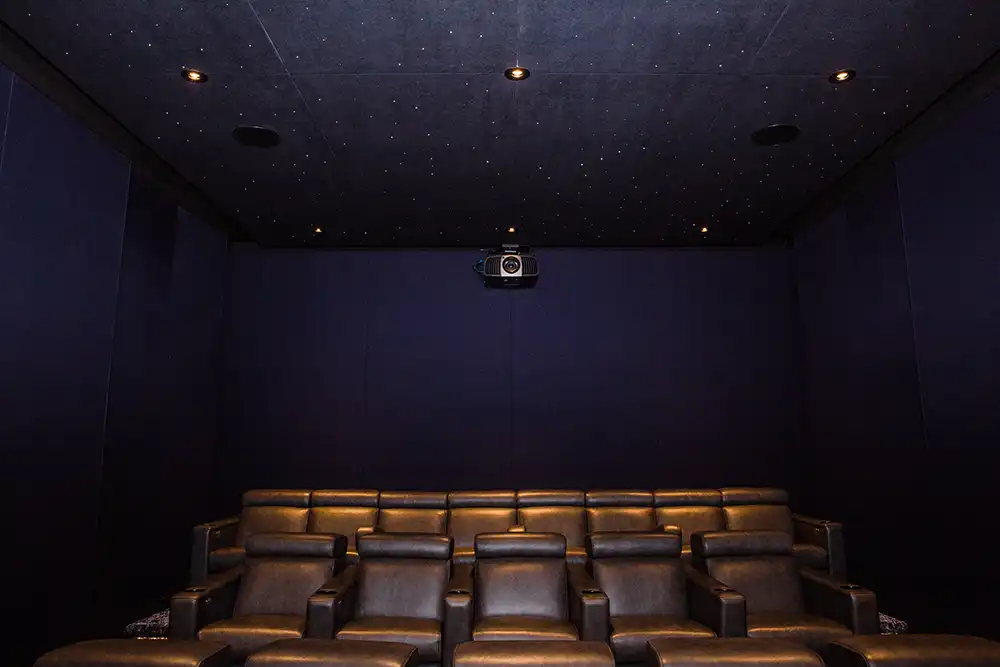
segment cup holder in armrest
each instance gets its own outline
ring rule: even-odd
[[[732,593],[736,592],[735,589],[728,587],[714,587],[710,590],[717,593]]]
[[[863,588],[859,585],[853,584],[840,584],[839,587],[844,590],[860,590]]]
[[[339,593],[338,589],[330,588],[321,588],[316,591],[316,594],[327,595],[336,595]]]
[[[595,588],[585,588],[580,590],[582,594],[602,594],[603,590]]]
[[[185,592],[199,593],[200,592],[206,592],[209,588],[202,586],[193,586],[184,589]]]
[[[472,594],[468,589],[458,588],[453,588],[448,590],[447,589],[447,594],[453,594],[457,595],[464,594]]]

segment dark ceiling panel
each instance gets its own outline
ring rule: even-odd
[[[256,0],[254,4],[268,33],[276,45],[291,73],[335,72],[342,73],[479,73],[500,71],[511,62],[517,30],[516,0],[432,0],[427,2],[352,0],[333,2],[310,0]]]
[[[624,0],[612,3],[600,0],[521,0],[519,14],[523,27],[518,44],[519,64],[545,72],[596,72],[666,74],[689,73],[734,73],[750,60],[777,21],[786,4],[786,0],[733,0],[723,3],[711,0]]]
[[[731,0],[623,0],[613,5],[592,0],[423,0],[382,2],[291,0],[118,0],[102,3],[50,0],[46,3],[0,0],[0,17],[264,244],[375,246],[483,245],[506,241],[551,245],[745,245],[771,241],[783,224],[1000,46],[1000,14],[989,0],[965,0],[933,5],[915,0]],[[282,135],[282,145],[270,150],[242,148],[230,136],[236,124],[269,125]],[[773,123],[796,123],[802,132],[796,143],[767,148],[750,143],[751,132]],[[857,68],[858,79],[837,87],[826,80],[833,68]],[[207,84],[191,85],[180,77],[181,66],[199,67],[211,76]],[[506,81],[502,70],[516,62],[533,70],[528,80]]]
[[[867,75],[962,75],[1000,49],[1000,8],[995,0],[953,0],[946,2],[929,2],[925,0],[794,0],[755,60],[751,72],[790,74],[823,74],[842,68],[855,68]],[[927,84],[943,90],[936,81]]]

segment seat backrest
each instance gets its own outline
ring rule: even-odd
[[[793,535],[794,529],[791,510],[788,505],[788,495],[785,490],[773,488],[732,487],[720,489],[727,529],[736,531],[755,530],[777,531]]]
[[[585,508],[585,495],[583,491],[559,490],[524,490],[517,492],[518,522],[528,533],[556,533],[565,536],[567,548],[583,548],[587,531],[587,522]]]
[[[243,495],[242,502],[243,506],[237,530],[236,546],[244,546],[248,537],[257,533],[300,533],[306,531],[308,520],[311,492],[307,490],[266,489],[268,490],[247,490]]]
[[[356,533],[359,528],[375,526],[377,522],[378,490],[316,490],[312,492],[307,532],[314,533],[342,534],[347,538],[349,551],[356,551]]]
[[[541,533],[505,533],[501,534],[481,534],[475,537],[475,614],[478,619],[502,616],[529,616],[563,621],[568,620],[568,603],[566,553],[566,541],[562,535]]]
[[[802,613],[805,609],[798,564],[793,555],[793,538],[785,533],[773,531],[724,531],[694,534],[691,542],[694,567],[740,592],[745,596],[747,613]]]
[[[385,532],[394,533],[418,533],[442,535],[447,534],[447,494],[434,492],[392,492],[382,491],[379,496],[378,526]]]
[[[594,534],[587,537],[586,546],[592,575],[609,599],[612,617],[650,615],[687,616],[686,578],[681,559],[681,536],[676,533],[652,532],[648,533],[608,533]]]
[[[611,532],[640,532],[651,531],[656,528],[656,520],[653,508],[653,495],[651,491],[622,490],[620,491],[589,491],[586,495],[588,526],[588,533]]]
[[[681,530],[684,545],[690,544],[690,534],[702,531],[719,531],[727,529],[722,509],[722,494],[717,490],[685,490],[658,490],[654,492],[654,505],[657,524],[678,526]]]
[[[376,533],[362,536],[358,543],[359,561],[356,617],[399,617],[443,620],[443,601],[450,577],[450,560],[452,552],[452,539],[447,536],[423,534],[405,534]]]
[[[504,532],[516,523],[516,499],[514,491],[469,491],[465,492],[452,492],[448,494],[449,515],[448,520],[448,533],[453,537],[455,549],[474,549],[475,535],[483,533],[497,533]]]
[[[346,539],[342,535],[271,533],[257,533],[247,537],[245,570],[241,578],[233,613],[234,617],[263,614],[283,614],[305,616],[308,598],[335,574],[338,561],[345,555]]]

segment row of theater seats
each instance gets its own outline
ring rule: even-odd
[[[436,535],[373,533],[358,538],[358,561],[338,572],[348,541],[342,535],[259,533],[246,539],[246,564],[175,595],[171,605],[171,637],[229,645],[240,661],[276,640],[308,637],[339,640],[396,642],[417,647],[420,663],[451,667],[455,648],[465,641],[586,641],[609,643],[618,666],[643,662],[649,641],[670,638],[750,637],[793,640],[820,652],[828,642],[855,634],[878,634],[879,622],[874,593],[798,564],[790,534],[771,531],[722,531],[698,533],[690,539],[693,555],[689,563],[681,558],[683,539],[678,531],[596,533],[585,537],[586,566],[566,560],[567,540],[554,533],[485,533],[473,538],[474,565],[470,568],[453,563],[453,538]]]
[[[357,537],[373,532],[434,534],[453,537],[455,562],[470,564],[474,559],[474,539],[477,534],[522,530],[529,533],[558,533],[566,539],[568,560],[581,563],[585,560],[584,544],[587,534],[646,531],[673,525],[683,534],[682,556],[690,558],[689,536],[702,531],[770,530],[783,533],[793,538],[795,555],[803,565],[828,572],[839,579],[847,577],[841,524],[791,513],[787,493],[782,489],[735,487],[718,489],[649,490],[547,490],[457,491],[446,493],[357,490],[250,490],[244,494],[241,514],[194,527],[190,583],[202,583],[210,574],[227,571],[243,562],[247,540],[254,534],[271,532],[337,534],[346,535],[349,560],[357,560]]]

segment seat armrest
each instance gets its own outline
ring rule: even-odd
[[[356,530],[355,539],[355,545],[357,545],[360,540],[363,536],[378,533],[383,533],[384,531],[381,527],[372,525],[374,526],[364,526],[360,527]]]
[[[874,592],[859,586],[839,581],[828,574],[809,569],[800,569],[800,576],[807,611],[830,619],[840,623],[856,634],[880,634],[880,623],[877,608],[877,600]]]
[[[520,524],[516,524],[509,527],[506,532],[511,533],[526,533],[526,527]]]
[[[358,564],[351,564],[331,578],[310,597],[307,604],[307,637],[331,638],[338,629],[353,618],[357,593],[357,582]]]
[[[208,566],[209,554],[216,549],[235,545],[239,516],[232,516],[221,520],[200,524],[193,528],[189,581],[192,586],[202,584],[208,577]]]
[[[237,592],[244,568],[240,566],[214,576],[199,584],[190,586],[172,596],[170,604],[169,638],[174,639],[196,639],[201,628],[208,624],[232,616]]]
[[[692,619],[710,628],[720,637],[743,637],[747,636],[746,615],[746,601],[744,596],[734,589],[704,573],[698,571],[689,564],[685,564],[686,585],[690,614]]]
[[[349,611],[353,611],[353,604],[349,610],[345,609],[345,602],[356,588],[356,565],[352,565],[336,573],[311,595],[307,603],[307,610],[306,637],[315,638],[332,639],[336,630],[349,618],[341,618]]]
[[[461,643],[472,641],[472,629],[474,617],[473,597],[474,593],[471,566],[458,566],[453,569],[452,576],[443,599],[444,609],[444,620],[442,630],[442,667],[452,667],[454,663],[454,650]]]
[[[610,623],[609,598],[583,566],[567,564],[567,579],[571,621],[577,626],[581,641],[595,641],[607,643],[609,636]]]
[[[824,548],[827,554],[827,569],[834,578],[846,582],[846,557],[842,523],[830,521],[797,514],[793,514],[794,542],[802,544],[810,544]]]

